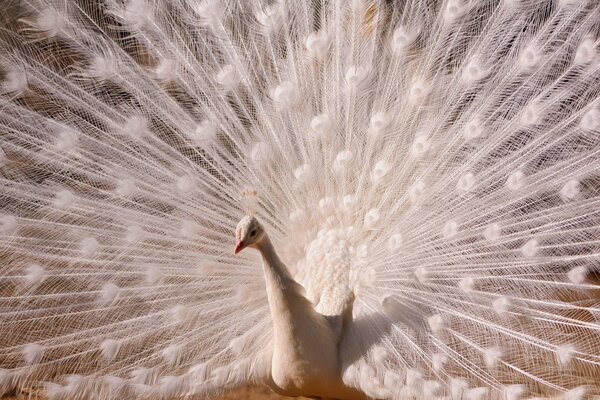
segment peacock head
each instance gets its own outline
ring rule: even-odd
[[[234,254],[238,253],[246,247],[255,247],[255,244],[262,240],[264,234],[264,230],[262,226],[254,216],[246,216],[241,219],[236,228],[236,242],[234,250]]]

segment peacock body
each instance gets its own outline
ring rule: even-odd
[[[600,395],[600,83],[600,4],[595,0],[297,0],[5,0],[0,24],[0,395],[39,388],[51,399],[164,399],[211,396],[241,385],[263,383],[284,394],[334,398],[513,400],[538,397],[585,399]]]

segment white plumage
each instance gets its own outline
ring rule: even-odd
[[[284,394],[330,398],[457,399],[593,398],[600,395],[600,306],[598,280],[600,261],[600,6],[596,0],[308,0],[102,0],[8,0],[0,17],[0,394],[40,388],[52,399],[170,398],[211,396],[241,385],[264,383]],[[248,246],[258,249],[233,256],[234,232],[238,250]]]

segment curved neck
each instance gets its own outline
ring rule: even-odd
[[[265,234],[260,241],[256,243],[256,247],[262,256],[265,275],[265,279],[267,284],[267,293],[269,300],[269,304],[274,320],[277,314],[275,311],[281,308],[290,308],[293,304],[290,302],[297,302],[302,300],[307,301],[302,292],[302,287],[294,279],[283,262],[279,258],[268,236]]]
[[[270,279],[274,281],[270,283],[281,285],[281,284],[288,280],[293,280],[287,268],[279,258],[268,236],[265,233],[263,237],[259,242],[256,243],[256,247],[260,253],[263,259],[263,265],[265,269],[265,276],[267,279],[268,284]]]
[[[303,288],[292,277],[284,263],[279,259],[271,242],[266,234],[261,240],[255,244],[262,256],[268,297],[274,328],[275,346],[281,345],[286,347],[303,339],[298,337],[299,333],[296,325],[301,322],[309,325],[317,319],[317,314],[312,304],[303,294]]]

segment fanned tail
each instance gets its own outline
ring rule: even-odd
[[[340,314],[354,299],[353,320],[341,342],[344,381],[374,397],[518,398],[522,396],[599,395],[598,301],[600,160],[600,123],[598,41],[600,7],[593,1],[462,0],[389,2],[371,0],[286,2],[112,0],[104,2],[13,1],[1,16],[0,49],[0,325],[0,394],[42,385],[55,398],[85,398],[95,391],[103,398],[205,395],[268,377],[272,330],[259,258],[250,253],[233,258],[233,228],[248,208],[259,216],[281,257],[324,315]]]

